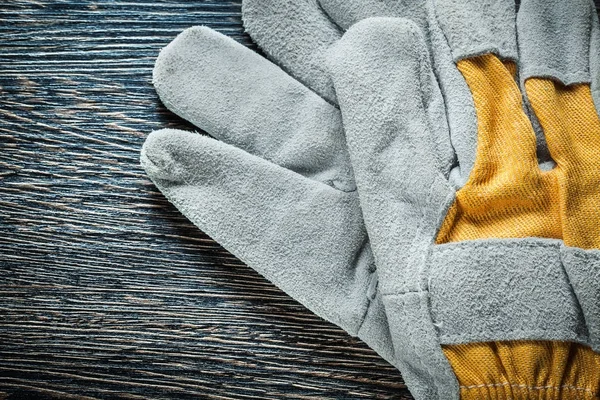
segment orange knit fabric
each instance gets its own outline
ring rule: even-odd
[[[445,346],[444,351],[451,363],[460,385],[461,400],[499,399],[524,400],[538,399],[551,400],[578,399],[585,400],[598,399],[599,371],[598,355],[585,346],[564,342],[540,341],[508,341],[506,342],[478,343],[462,345]]]
[[[457,66],[465,78],[472,92],[478,120],[478,145],[475,163],[466,185],[457,192],[456,199],[443,224],[437,238],[437,243],[443,243],[486,238],[509,238],[530,237],[561,238],[560,207],[557,179],[553,171],[543,172],[539,169],[536,154],[536,137],[528,117],[523,110],[521,93],[515,81],[513,71],[492,54],[460,61]]]
[[[536,154],[536,138],[531,123],[523,110],[522,95],[515,79],[516,66],[511,63],[504,63],[493,55],[488,54],[456,63],[472,92],[478,120],[478,144],[475,165],[467,183],[458,192],[438,235],[436,244],[487,238],[540,237],[562,239],[566,245],[590,249],[600,249],[600,120],[594,107],[589,84],[565,86],[549,79],[529,78],[525,85],[532,106],[544,130],[550,152],[557,165],[553,170],[544,172],[539,169]],[[458,379],[463,400],[488,399],[600,399],[600,355],[583,345],[566,342],[536,341],[509,341],[442,346]]]
[[[600,249],[600,121],[594,105],[589,84],[579,84],[566,87],[560,83],[545,79],[530,79],[525,84],[527,93],[533,108],[544,130],[550,152],[557,165],[554,171],[557,177],[562,231],[562,238],[566,245],[588,249]]]

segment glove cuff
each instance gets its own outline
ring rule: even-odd
[[[600,328],[600,292],[596,280],[600,273],[600,251],[565,247],[561,240],[526,238],[522,239],[495,239],[460,242],[431,246],[428,257],[417,265],[409,265],[409,270],[418,271],[424,283],[420,290],[402,290],[402,282],[415,282],[396,272],[396,286],[392,275],[379,276],[387,284],[382,290],[382,300],[388,319],[395,364],[400,370],[416,399],[458,399],[462,392],[473,392],[476,398],[494,399],[523,398],[544,399],[565,398],[567,392],[556,393],[525,390],[529,387],[565,385],[586,388],[586,384],[560,376],[552,380],[544,372],[546,367],[556,371],[561,362],[566,363],[561,371],[581,376],[584,370],[599,370]],[[510,368],[515,358],[521,358],[519,365],[531,371],[533,378],[527,381],[468,368],[490,362],[469,358],[457,363],[445,350],[455,345],[461,358],[467,346],[483,346],[491,342],[500,342],[509,347],[516,346],[521,349],[505,358],[498,357],[497,352],[487,351],[494,357],[500,371]],[[457,365],[464,365],[470,381],[463,380]],[[536,357],[532,357],[531,348],[545,349]],[[570,351],[575,351],[583,361],[576,361]],[[527,386],[518,392],[512,384]],[[514,376],[522,377],[520,367]],[[480,388],[460,388],[479,385],[485,385]],[[478,393],[476,389],[484,390],[485,396]],[[514,343],[525,342],[524,348]]]
[[[524,399],[564,400],[575,399],[580,400],[597,399],[600,392],[600,355],[592,351],[589,347],[569,342],[523,341],[476,343],[461,345],[444,346],[444,353],[448,358],[459,383],[461,400],[476,400],[483,399],[498,400],[511,399],[515,400]]]

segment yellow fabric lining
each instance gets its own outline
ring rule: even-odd
[[[567,245],[589,249],[600,248],[600,124],[588,84],[566,86],[549,79],[531,78],[525,84],[528,97],[544,130],[551,154],[558,167],[546,172],[539,170],[536,154],[536,138],[531,124],[523,109],[521,92],[514,78],[516,69],[514,63],[504,62],[490,54],[460,61],[456,63],[472,92],[478,120],[478,144],[475,165],[466,185],[457,192],[456,199],[440,229],[436,244],[486,238],[542,237],[562,239]],[[537,341],[510,341],[442,346],[458,379],[461,389],[461,399],[600,399],[600,355],[583,345],[565,342]]]
[[[461,399],[511,399],[515,400],[544,399],[594,399],[598,399],[599,370],[598,355],[587,347],[577,344],[562,342],[540,341],[514,341],[510,342],[477,343],[464,345],[446,346],[444,350],[459,380]]]
[[[571,85],[567,87],[550,79],[528,79],[525,84],[527,93],[533,108],[543,128],[551,155],[558,165],[555,171],[559,186],[562,229],[562,240],[569,246],[591,249],[600,249],[600,122],[593,101],[590,86],[586,84]]]
[[[509,68],[493,55],[486,55],[475,58],[460,61],[457,66],[465,78],[472,92],[478,120],[478,147],[474,168],[465,186],[458,191],[455,203],[451,208],[438,234],[437,243],[443,243],[486,238],[503,238],[534,237],[561,238],[561,229],[558,196],[558,187],[555,174],[550,172],[543,173],[539,168],[536,156],[536,137],[530,121],[523,109],[521,93]]]

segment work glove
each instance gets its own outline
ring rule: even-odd
[[[477,351],[487,345],[449,346],[445,343],[465,343],[489,340],[528,339],[563,340],[593,345],[595,331],[582,314],[597,315],[597,286],[589,278],[598,275],[593,263],[587,262],[576,273],[583,275],[583,289],[568,281],[563,269],[551,263],[540,268],[546,257],[560,251],[558,242],[536,239],[523,249],[536,249],[540,259],[517,265],[521,240],[470,242],[432,247],[439,224],[447,225],[446,209],[454,209],[454,189],[447,179],[457,171],[453,132],[445,125],[444,99],[429,69],[425,35],[410,21],[370,20],[355,26],[329,55],[336,91],[321,94],[331,102],[340,99],[370,233],[379,238],[376,273],[364,234],[343,142],[337,140],[341,127],[335,108],[325,113],[329,105],[283,74],[279,69],[208,30],[187,31],[162,53],[154,76],[161,99],[174,111],[221,139],[289,168],[291,172],[205,137],[173,131],[154,132],[148,139],[141,160],[156,185],[196,224],[261,273],[322,316],[360,336],[400,369],[416,398],[458,398],[459,388],[463,398],[567,398],[566,394],[594,396],[595,355],[586,346],[557,342],[530,342],[504,351],[500,342],[483,354],[493,358],[479,360]],[[472,363],[486,364],[492,360],[506,370],[501,383],[493,373],[468,370]],[[525,369],[533,370],[531,382],[512,358],[502,359],[502,354],[517,355],[516,350],[524,352]],[[538,303],[540,299],[564,304],[556,316]],[[476,385],[464,385],[459,371],[463,362]],[[565,365],[553,365],[547,354],[568,355]],[[464,336],[460,328],[456,316],[466,317]],[[281,151],[295,141],[303,144],[292,151]],[[512,331],[517,321],[532,330]],[[546,376],[536,361],[549,362]],[[330,164],[320,164],[317,154],[325,154]],[[538,343],[546,353],[530,354]],[[532,386],[535,379],[545,379],[546,386]],[[452,363],[452,349],[457,351],[459,363]],[[457,265],[474,254],[480,258]],[[457,198],[469,186],[468,182],[457,193]],[[556,372],[561,385],[553,387]],[[522,236],[547,236],[528,232]],[[327,117],[315,122],[314,115]],[[543,334],[534,328],[547,327]],[[424,85],[417,91],[411,84]],[[518,375],[509,375],[511,366]],[[527,312],[512,307],[525,306]]]
[[[153,81],[160,98],[167,108],[213,136],[171,129],[156,130],[148,136],[141,152],[141,163],[148,175],[164,195],[187,217],[226,249],[318,315],[338,325],[352,335],[361,337],[389,361],[394,359],[384,310],[377,289],[378,279],[362,216],[344,136],[340,111],[320,94],[297,81],[273,63],[229,38],[205,27],[195,27],[186,30],[161,51],[155,65]]]
[[[598,397],[599,364],[598,349],[600,274],[598,248],[600,244],[599,175],[600,125],[594,99],[598,100],[598,21],[592,2],[524,2],[517,17],[512,3],[499,1],[479,2],[457,1],[425,4],[427,18],[409,21],[369,20],[355,24],[328,56],[335,90],[340,105],[367,228],[372,242],[391,333],[404,332],[395,349],[408,347],[408,358],[419,359],[433,378],[444,375],[435,359],[426,359],[440,342],[458,380],[462,398],[590,398]],[[546,138],[538,155],[550,155],[557,165],[537,164],[535,131],[523,105],[519,82]],[[455,151],[455,160],[445,157],[438,144],[448,135]]]
[[[311,7],[287,3],[287,8],[268,0],[246,0],[244,11],[246,28],[267,54],[273,54],[287,62],[284,67],[293,71],[297,63],[281,54],[297,55],[303,36],[308,38],[304,59],[330,59],[336,97],[340,104],[368,231],[372,239],[388,321],[392,322],[391,309],[406,313],[392,330],[406,332],[396,350],[418,337],[409,356],[427,363],[424,332],[431,332],[430,351],[440,341],[458,379],[462,398],[595,398],[598,394],[598,356],[587,345],[598,351],[600,273],[598,254],[600,227],[598,164],[591,163],[599,156],[597,104],[600,104],[600,58],[598,24],[593,2],[524,1],[517,17],[514,3],[506,1],[399,2],[322,0]],[[332,36],[319,40],[320,34],[306,34],[301,24],[322,9],[342,30],[356,24],[343,38],[338,50],[331,50]],[[402,23],[357,21],[377,15],[400,16],[411,19]],[[545,85],[556,81],[563,84],[552,96]],[[453,157],[448,157],[443,144],[449,135]],[[436,358],[420,369],[435,371]],[[426,320],[429,312],[434,326],[413,323]],[[305,76],[308,69],[301,64],[295,75]],[[562,241],[523,239],[529,237],[554,238]],[[489,66],[491,54],[495,54],[496,67]],[[440,368],[430,376],[444,376]],[[525,105],[517,84],[523,88]]]

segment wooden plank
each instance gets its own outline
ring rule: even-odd
[[[157,1],[9,0],[0,5],[0,357],[0,399],[25,398],[197,398],[236,399],[259,398],[320,399],[350,398],[411,399],[399,373],[363,344],[336,327],[319,319],[236,259],[183,218],[152,185],[138,165],[139,148],[148,132],[164,127],[195,129],[162,107],[151,85],[151,72],[157,52],[184,28],[202,23],[251,46],[240,21],[240,1]]]
[[[8,1],[0,4],[0,277],[0,398],[114,398],[399,398],[410,398],[399,373],[358,340],[350,338],[342,330],[319,319],[240,262],[188,222],[157,191],[139,167],[139,150],[148,132],[162,127],[193,128],[161,106],[151,84],[151,72],[157,52],[187,26],[205,24],[250,45],[240,22],[240,1]]]

